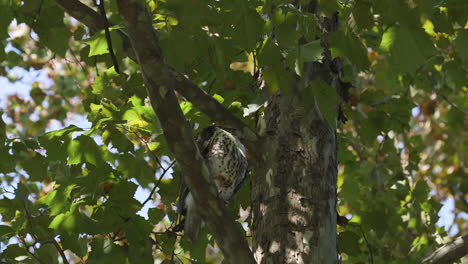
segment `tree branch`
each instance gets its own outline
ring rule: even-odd
[[[182,75],[177,73],[164,63],[157,36],[144,0],[118,0],[119,11],[126,22],[130,41],[142,71],[144,81],[154,110],[158,117],[165,136],[171,151],[175,156],[196,203],[203,209],[199,213],[207,224],[224,255],[227,263],[256,263],[245,238],[240,231],[233,217],[225,206],[223,201],[218,197],[214,184],[210,179],[209,173],[204,160],[200,154],[194,141],[191,129],[180,108],[174,89],[181,84],[188,83]],[[196,85],[194,88],[200,89]]]
[[[89,28],[92,32],[96,32],[102,30],[106,28],[106,22],[104,18],[99,13],[95,11],[91,8],[77,0],[54,0],[66,12]],[[119,34],[122,40],[123,44],[123,48],[126,55],[133,60],[136,61],[136,57],[131,46],[128,38],[126,34],[119,30]],[[112,23],[108,22],[107,26],[111,27]]]
[[[109,29],[109,22],[108,22],[104,4],[104,0],[100,0],[98,7],[100,10],[102,16],[105,23],[105,28],[104,28],[109,52],[114,66],[115,71],[120,74],[120,71],[117,59],[114,53],[113,47],[112,46],[112,42]]]
[[[35,242],[42,244],[40,245],[49,244],[53,244],[61,256],[64,264],[69,264],[69,263],[65,255],[64,251],[55,239],[51,239],[49,240],[37,241]]]
[[[163,169],[163,171],[158,179],[150,193],[147,198],[142,204],[143,207],[148,201],[150,201],[157,188],[161,182],[163,178],[169,169],[171,169],[174,164],[175,164],[175,160],[168,165],[168,167]]]
[[[422,261],[421,264],[438,264],[453,263],[468,254],[468,234],[466,234],[443,246],[436,250]]]
[[[245,137],[242,141],[254,158],[259,156],[255,153],[258,146],[256,142],[258,138],[257,134],[238,118],[220,103],[191,81],[181,74],[167,67],[172,74],[175,89],[198,108],[207,115],[215,122],[220,125],[240,130]],[[92,30],[97,31],[101,30],[105,28],[105,21],[99,14],[89,7],[77,0],[55,0],[57,4],[61,6],[67,13],[88,27]],[[123,43],[124,51],[128,57],[135,61],[138,61],[131,47],[128,36],[119,30]],[[161,57],[161,52],[158,41],[153,43],[158,51],[158,56]],[[113,24],[109,22],[109,27]]]
[[[106,23],[102,16],[96,12],[91,8],[77,0],[55,0],[57,4],[63,8],[67,13],[85,25],[92,31],[96,32],[101,30],[105,28]]]

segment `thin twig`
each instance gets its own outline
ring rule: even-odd
[[[464,114],[468,114],[468,109],[465,109],[458,106],[449,100],[445,95],[438,93],[436,94],[441,97],[445,101],[453,107],[458,110],[464,113]]]
[[[35,239],[35,243],[40,243],[41,245],[44,244],[53,243],[57,250],[60,254],[63,260],[64,264],[69,264],[68,260],[67,260],[63,250],[60,246],[55,239],[45,240],[41,241],[37,239],[39,238],[32,232],[31,232],[31,236]],[[26,213],[27,218],[27,222],[31,231],[33,231],[33,226],[31,221],[32,217],[29,211],[26,206],[26,203],[23,202],[23,206]]]
[[[23,202],[24,211],[25,211],[27,219],[27,223],[29,227],[31,230],[31,236],[36,240],[38,240],[37,236],[33,233],[33,226],[31,221],[33,217],[31,215],[28,209],[27,208],[26,204],[27,203]]]
[[[85,75],[88,75],[89,73],[89,71],[82,65],[80,61],[76,56],[72,49],[69,46],[69,49],[68,49],[73,58],[75,59],[76,63],[78,63],[80,66]]]
[[[369,251],[370,263],[372,264],[374,263],[373,254],[370,244],[367,239],[364,231],[361,225],[359,223],[358,225],[360,230],[366,243],[366,245]]]
[[[120,127],[129,133],[131,133],[135,135],[139,140],[145,144],[147,150],[152,156],[159,166],[161,168],[163,167],[160,160],[151,150],[147,142],[140,137],[136,132],[128,130],[126,127],[127,126],[118,126]]]
[[[36,241],[36,243],[40,243],[41,245],[48,244],[53,244],[61,256],[62,260],[63,260],[64,264],[69,264],[69,263],[65,255],[64,251],[55,239],[50,239],[48,240]]]
[[[109,23],[107,19],[106,13],[104,5],[104,0],[100,0],[99,3],[99,8],[102,16],[105,23],[105,28],[104,28],[109,52],[114,66],[115,71],[118,73],[120,73],[120,71],[117,59],[114,53],[112,46],[112,42],[109,29]]]
[[[142,203],[143,206],[149,201],[155,192],[160,183],[167,172],[175,163],[177,161],[173,160],[169,165],[168,167],[163,169],[163,171],[154,186],[146,200]]]
[[[215,82],[217,78],[215,77],[214,77],[207,86],[208,87],[207,92],[209,95],[211,92],[211,88],[212,90],[213,85]]]
[[[18,236],[18,237],[21,242],[26,248],[26,252],[30,255],[35,259],[39,262],[38,263],[42,264],[44,262],[34,253],[29,250],[31,247],[31,245],[28,245],[25,240],[24,237]]]
[[[31,26],[32,29],[34,29],[36,25],[38,20],[38,16],[39,16],[42,10],[44,0],[41,0],[41,1],[38,8],[37,12],[34,14],[33,23]],[[31,31],[29,33],[31,36]]]
[[[361,161],[362,161],[366,160],[364,156],[363,157],[362,152],[359,148],[355,143],[351,143],[350,145],[354,151],[355,151],[357,155],[360,160]]]

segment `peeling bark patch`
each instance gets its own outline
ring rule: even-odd
[[[264,216],[265,216],[267,212],[268,207],[264,204],[262,204],[264,203],[260,204],[260,211],[263,217]]]
[[[272,180],[273,170],[270,168],[267,173],[266,176],[266,181],[268,185],[268,187],[271,187],[269,188],[273,187]]]
[[[308,210],[307,209],[307,207],[303,207],[301,202],[302,196],[293,191],[288,191],[287,198],[289,204],[288,217],[289,222],[299,226],[306,226],[308,223],[307,218],[306,220],[304,209]]]
[[[257,262],[257,263],[261,263],[263,258],[264,252],[263,250],[259,245],[255,251],[254,256],[254,257]]]
[[[303,238],[302,242],[304,246],[304,252],[309,253],[310,251],[309,241],[312,239],[314,233],[312,232],[314,231],[306,230],[303,235]]]
[[[262,115],[258,122],[258,127],[259,135],[261,136],[265,135],[266,127],[266,122],[264,118],[264,117],[262,112]]]
[[[279,251],[280,249],[280,242],[274,241],[272,241],[270,245],[269,252],[271,253],[275,253]]]
[[[162,99],[164,99],[168,91],[168,88],[166,86],[162,85],[159,88],[159,93]]]
[[[273,170],[270,168],[267,173],[266,176],[266,181],[268,185],[269,190],[268,193],[268,198],[273,197],[277,195],[281,192],[280,188],[276,187],[273,182]]]

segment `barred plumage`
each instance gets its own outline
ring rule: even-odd
[[[196,138],[196,142],[200,152],[204,158],[208,167],[210,173],[216,185],[220,197],[228,202],[232,197],[240,188],[246,176],[248,164],[246,156],[246,150],[242,143],[231,133],[224,129],[214,126],[210,126],[202,131]],[[195,241],[202,223],[202,220],[197,211],[203,209],[195,205],[193,198],[184,183],[181,187],[181,193],[178,207],[181,214],[185,214],[185,233],[191,241]]]

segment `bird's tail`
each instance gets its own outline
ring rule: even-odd
[[[186,198],[185,201],[187,208],[184,226],[185,224],[185,234],[189,239],[190,241],[194,242],[197,240],[200,228],[201,228],[202,223],[202,219],[200,215],[198,213],[192,194],[189,193]]]

